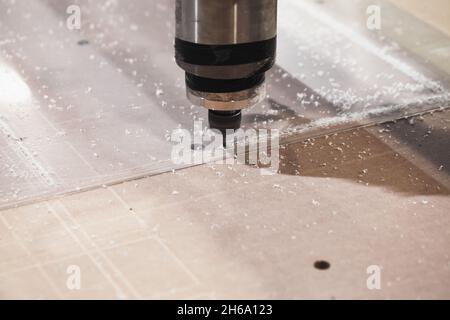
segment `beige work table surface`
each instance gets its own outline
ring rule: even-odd
[[[450,298],[450,185],[448,175],[450,169],[449,112],[441,112],[411,121],[403,121],[339,134],[283,147],[280,174],[273,176],[261,176],[258,170],[244,166],[207,165],[156,176],[1,212],[0,265],[0,297],[5,298],[165,298],[169,299],[216,298],[318,298],[322,299],[377,298]],[[82,290],[67,290],[68,267],[79,266],[82,273]],[[367,269],[378,265],[381,269],[381,290],[367,289]],[[330,263],[329,270],[319,270],[314,267],[315,262],[324,260]]]

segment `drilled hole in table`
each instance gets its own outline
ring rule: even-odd
[[[325,261],[317,261],[314,263],[314,267],[319,270],[328,270],[331,266],[329,262]]]
[[[84,39],[79,41],[76,43],[80,46],[84,46],[89,44],[89,41]]]

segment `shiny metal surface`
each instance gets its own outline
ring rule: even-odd
[[[0,0],[0,208],[5,208],[44,198],[67,194],[181,168],[187,165],[175,165],[171,159],[172,144],[169,134],[178,127],[192,130],[194,120],[203,120],[206,126],[207,110],[191,104],[186,98],[183,71],[176,66],[173,57],[173,40],[175,36],[174,3],[165,0],[107,1],[81,0],[82,28],[78,32],[66,29],[67,7],[73,3],[68,0]],[[282,0],[280,6],[278,65],[267,76],[268,98],[243,113],[244,128],[272,128],[281,130],[282,143],[297,141],[421,113],[446,108],[450,105],[448,68],[448,37],[384,1],[383,29],[371,32],[366,26],[366,9],[370,1],[312,1]]]
[[[277,22],[277,0],[222,0],[218,1],[204,0],[176,0],[176,38],[195,43],[214,45],[235,44],[255,42],[270,39],[276,36]]]
[[[223,111],[229,111],[242,110],[256,105],[264,100],[266,96],[266,86],[264,82],[261,85],[242,91],[226,93],[211,93],[195,91],[187,87],[187,96],[190,101],[196,105],[204,107],[210,110]]]

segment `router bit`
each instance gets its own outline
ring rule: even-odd
[[[176,0],[176,37],[175,41],[176,63],[186,72],[186,83],[187,97],[193,104],[205,107],[209,110],[209,119],[210,127],[224,132],[229,129],[240,129],[242,115],[241,111],[258,103],[264,99],[266,94],[265,85],[265,73],[275,64],[277,25],[277,0]]]

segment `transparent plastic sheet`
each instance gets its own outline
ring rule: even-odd
[[[174,6],[172,1],[163,0],[109,1],[88,0],[76,1],[81,7],[83,27],[81,31],[69,31],[66,26],[66,10],[73,2],[68,0],[26,1],[0,0],[0,209],[32,201],[182,168],[172,163],[170,133],[177,128],[192,129],[195,120],[206,120],[206,111],[190,104],[185,97],[184,76],[173,60]],[[392,39],[392,31],[398,22],[418,33],[421,39],[431,39],[437,48],[448,48],[450,43],[445,36],[391,6],[385,22],[392,24],[379,31],[370,31],[365,27],[368,1],[335,1],[334,6],[325,6],[312,1],[280,0],[278,65],[268,74],[268,96],[265,101],[244,113],[244,127],[275,128],[281,130],[283,142],[289,142],[448,107],[450,103],[447,75],[418,55]]]

